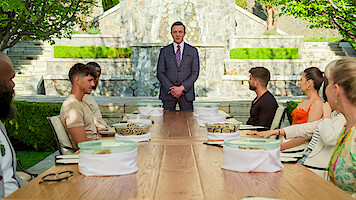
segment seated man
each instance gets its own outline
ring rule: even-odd
[[[94,81],[96,77],[96,73],[92,67],[86,65],[81,63],[77,63],[70,69],[69,74],[69,78],[72,84],[72,89],[70,94],[67,98],[63,103],[60,112],[60,117],[66,128],[69,136],[74,147],[76,148],[78,143],[89,140],[99,139],[100,135],[96,126],[94,122],[94,117],[89,106],[84,102],[82,101],[84,94],[90,94],[92,90],[95,85]]]
[[[267,85],[270,79],[270,72],[266,68],[262,67],[254,67],[249,70],[250,75],[249,84],[249,89],[255,91],[257,97],[253,100],[250,111],[250,116],[247,122],[248,125],[263,126],[269,129],[271,125],[276,111],[278,107],[278,105],[274,97],[267,89]]]
[[[95,124],[99,131],[106,131],[110,129],[110,125],[109,127],[106,122],[103,119],[98,105],[91,94],[85,94],[82,100],[84,102],[88,104],[94,116]],[[94,90],[95,90],[98,84],[99,79],[101,74],[101,68],[99,64],[95,62],[90,62],[86,65],[93,67],[95,70],[97,74],[97,76],[95,80],[94,79],[95,86],[91,88]]]
[[[0,162],[0,199],[4,198],[11,194],[27,182],[22,180],[17,176],[16,171],[16,157],[15,152],[12,146],[8,137],[4,126],[0,120],[0,149],[1,153]],[[14,78],[15,72],[11,61],[4,53],[0,52],[0,116],[1,120],[13,118],[16,114],[16,107],[11,103],[14,95],[14,91],[13,89],[15,85],[12,79]]]

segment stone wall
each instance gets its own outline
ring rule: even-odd
[[[68,79],[68,73],[70,68],[76,63],[80,63],[97,62],[102,68],[102,76],[100,77],[101,81],[99,82],[98,89],[92,93],[95,95],[110,96],[133,96],[133,90],[136,86],[132,85],[133,76],[131,59],[84,59],[78,58],[76,59],[62,58],[47,59],[47,74],[43,77],[45,90],[45,94],[50,95],[68,95],[70,91],[71,85]]]
[[[267,26],[266,21],[265,21],[248,11],[236,5],[234,6],[235,10],[234,15],[236,25],[235,29],[235,35],[242,36],[258,36],[263,35],[263,33],[267,31]],[[283,35],[288,35],[279,29],[275,29],[277,33]]]
[[[231,49],[236,48],[301,48],[303,41],[304,36],[300,35],[291,35],[293,36],[285,35],[267,35],[255,36],[251,35],[249,36],[235,36],[232,38],[230,47]]]
[[[247,35],[254,34],[258,35],[264,32],[266,26],[263,20],[256,22],[257,18],[251,21],[251,16],[246,18],[244,13],[236,10],[236,5],[234,0],[183,0],[179,1],[165,0],[123,0],[116,6],[97,18],[96,22],[103,34],[118,34],[122,36],[128,45],[135,43],[160,43],[167,44],[172,41],[170,34],[170,26],[176,21],[182,21],[186,26],[187,33],[185,39],[189,43],[223,43],[227,44],[230,38],[238,32]]]
[[[218,66],[223,66],[224,62],[228,55],[227,51],[224,45],[216,43],[218,44],[193,44],[198,50],[200,62],[200,71],[199,76],[195,84],[196,96],[201,97],[216,97],[221,94],[220,89],[222,77],[224,72],[223,67]]]
[[[251,59],[247,60],[241,59],[225,59],[224,75],[222,78],[222,83],[223,87],[220,87],[224,90],[221,93],[229,97],[246,98],[250,98],[255,96],[255,92],[249,91],[249,86],[248,82],[249,78],[249,69],[253,67],[260,66],[266,67],[270,71],[271,75],[271,80],[267,88],[275,95],[285,96],[296,95],[302,95],[301,91],[300,93],[298,82],[302,73],[304,69],[310,67],[307,62],[299,59],[283,60],[285,59]]]
[[[118,47],[126,47],[127,45],[123,39],[122,36],[117,36],[101,34],[75,34],[71,36],[71,39],[65,38],[59,39],[55,39],[55,45],[53,46],[97,46]]]
[[[160,49],[164,46],[160,43],[138,43],[131,45],[132,51],[133,49],[132,61],[134,68],[133,72],[134,82],[131,84],[134,85],[134,96],[157,96],[159,92],[160,87],[160,83],[156,77],[157,64],[160,51]]]
[[[96,90],[92,91],[93,96],[112,96],[129,97],[133,96],[132,83],[133,79],[131,75],[125,75],[121,76],[115,75],[102,75]],[[46,95],[60,95],[60,96],[64,95],[66,96],[70,94],[71,88],[71,84],[69,80],[68,75],[46,75],[43,77],[45,92]]]

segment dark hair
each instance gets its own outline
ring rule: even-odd
[[[327,85],[328,87],[328,80],[325,76],[324,78],[323,93],[322,94],[324,101],[327,102],[328,100],[326,95],[326,91],[325,93],[326,89]]]
[[[98,63],[94,62],[89,62],[85,65],[90,65],[96,67],[94,68],[99,67],[97,68],[101,69],[100,65]]]
[[[174,23],[173,23],[171,27],[171,33],[172,31],[174,26],[182,25],[184,28],[184,32],[185,34],[186,30],[185,26],[182,22],[178,21]]]
[[[315,67],[311,67],[304,70],[305,76],[307,81],[310,80],[312,80],[314,84],[314,89],[318,92],[324,80],[324,78],[323,73],[318,69],[320,68]]]
[[[94,77],[95,79],[97,76],[97,75],[94,68],[88,65],[86,65],[82,63],[76,63],[69,71],[69,79],[73,85],[73,83],[75,78],[79,76],[82,77],[84,77],[90,75]]]
[[[261,67],[254,67],[250,69],[249,72],[252,76],[254,78],[258,79],[263,86],[267,87],[267,85],[270,79],[270,73],[267,68]]]

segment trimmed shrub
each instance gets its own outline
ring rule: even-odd
[[[236,48],[230,50],[230,58],[233,59],[298,59],[299,57],[298,52],[298,48]]]
[[[120,3],[120,0],[103,0],[102,3],[104,11],[106,11],[118,4]]]
[[[132,50],[129,48],[114,47],[94,46],[83,46],[79,47],[75,46],[54,46],[54,57],[57,58],[131,58]]]
[[[291,115],[292,111],[299,105],[301,101],[287,101],[286,105],[287,104],[286,108],[287,110],[287,116],[290,123],[291,125],[293,120],[293,119]]]
[[[10,139],[16,151],[26,150],[43,151],[53,150],[56,146],[54,137],[51,129],[46,117],[49,116],[59,115],[61,106],[61,103],[52,103],[36,102],[18,101],[14,101],[18,111],[17,118],[18,119],[3,121]]]
[[[101,31],[97,28],[91,28],[89,29],[84,33],[89,34],[101,34]]]
[[[247,9],[247,1],[245,0],[236,0],[236,5],[240,6],[242,8]]]
[[[313,36],[305,37],[303,41],[306,42],[339,42],[340,40],[340,38],[338,37],[327,38],[323,36],[319,35],[311,35]]]

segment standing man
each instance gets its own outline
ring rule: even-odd
[[[251,106],[250,113],[250,117],[247,122],[248,125],[263,126],[269,129],[271,125],[276,111],[278,107],[278,105],[274,97],[267,89],[267,85],[270,79],[270,73],[267,68],[261,67],[254,67],[249,70],[250,75],[249,84],[249,89],[256,92],[257,97],[253,101]]]
[[[72,84],[72,89],[70,94],[67,98],[63,103],[60,112],[60,117],[65,126],[67,130],[73,146],[76,148],[78,143],[89,140],[99,139],[100,135],[94,121],[94,117],[90,108],[86,103],[82,101],[84,95],[91,93],[92,89],[95,85],[94,81],[96,77],[96,73],[93,67],[81,63],[77,63],[70,69],[69,74],[69,78]]]
[[[200,65],[198,52],[196,48],[184,42],[183,39],[186,33],[184,23],[177,21],[171,27],[171,34],[174,41],[173,43],[161,49],[157,67],[157,77],[161,84],[159,97],[162,101],[165,110],[175,111],[176,105],[178,103],[181,111],[193,111],[193,101],[195,100],[194,83],[198,79]]]
[[[108,131],[110,128],[107,124],[103,119],[101,114],[100,109],[93,96],[89,94],[85,94],[82,100],[84,102],[88,104],[94,116],[95,124],[99,131]],[[97,75],[95,80],[94,81],[95,85],[91,88],[94,90],[96,90],[99,80],[101,73],[101,68],[99,64],[95,62],[90,62],[85,65],[87,65],[92,67],[95,69],[96,75]]]
[[[6,197],[21,187],[25,182],[18,177],[16,173],[16,157],[15,152],[8,137],[4,126],[0,120],[0,153],[1,151],[0,165],[0,200]],[[15,72],[11,61],[4,53],[0,52],[0,118],[1,120],[8,119],[12,119],[16,114],[16,107],[11,103],[14,95],[14,91],[13,89],[15,85],[13,81],[14,75],[15,77]]]

